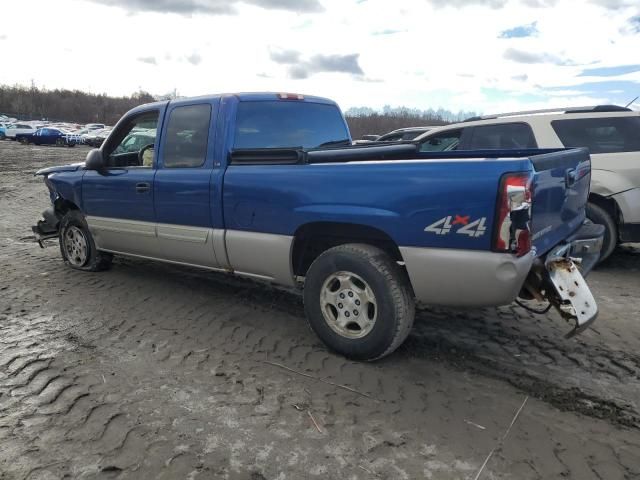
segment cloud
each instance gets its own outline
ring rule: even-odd
[[[157,65],[157,62],[156,57],[152,56],[148,56],[146,57],[139,57],[136,59],[140,62],[152,65]]]
[[[201,55],[198,54],[198,53],[194,53],[188,56],[185,56],[185,60],[193,65],[197,65],[201,63],[202,59]]]
[[[195,14],[226,15],[236,13],[235,5],[241,2],[238,0],[87,0],[96,3],[120,7],[132,12],[142,12],[146,11],[162,13],[172,13],[189,16]],[[277,10],[286,10],[298,13],[315,13],[325,11],[319,0],[242,0],[242,2],[266,9]]]
[[[519,75],[515,75],[511,77],[513,80],[518,81],[523,81],[521,82],[527,81],[529,77],[528,76],[527,74],[521,74]]]
[[[0,35],[0,40],[5,40],[9,37],[5,34],[1,34],[3,35]]]
[[[520,63],[531,64],[537,64],[546,63],[561,66],[574,65],[574,63],[568,60],[563,59],[555,55],[546,53],[530,52],[513,48],[508,48],[503,55],[505,59]]]
[[[509,29],[503,31],[499,34],[499,38],[506,38],[504,39],[513,38],[524,38],[528,37],[535,36],[539,33],[537,27],[537,22],[533,22],[533,23],[526,25],[519,26]]]
[[[503,8],[510,0],[450,0],[446,1],[438,0],[429,0],[432,5],[437,8],[451,7],[460,8],[470,6],[483,6],[495,9]],[[556,4],[557,0],[520,0],[521,3],[529,7],[536,8],[540,8],[552,6]]]
[[[306,60],[301,60],[301,53],[293,50],[270,51],[270,59],[276,63],[288,65],[288,73],[290,78],[297,79],[305,79],[315,74],[325,72],[342,73],[346,73],[358,76],[363,76],[364,72],[359,64],[359,54],[356,53],[343,55],[337,54],[326,55],[322,54],[315,55]]]
[[[634,6],[637,6],[637,0],[590,0],[591,3],[601,6],[608,9],[616,10]]]
[[[289,64],[299,62],[300,52],[293,50],[279,50],[277,51],[271,51],[270,56],[271,60],[277,63],[284,64]]]
[[[409,31],[406,29],[383,29],[385,30],[381,30],[372,32],[372,35],[378,36],[381,35],[391,35],[401,33],[405,33]]]
[[[601,67],[583,70],[578,76],[594,76],[603,77],[623,75],[629,73],[640,71],[640,64],[635,64],[631,65],[624,65],[609,67]]]

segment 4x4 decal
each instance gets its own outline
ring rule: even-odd
[[[450,216],[446,216],[427,226],[424,230],[426,232],[434,233],[438,235],[445,235],[450,233],[454,229],[454,233],[466,235],[470,237],[479,237],[485,234],[486,230],[486,217],[482,217],[474,221],[470,221],[470,216],[466,215],[456,215]],[[461,226],[455,230],[454,226]]]

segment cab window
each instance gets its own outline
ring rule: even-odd
[[[211,105],[207,104],[180,106],[173,109],[170,114],[164,141],[163,167],[168,168],[196,168],[201,166],[205,163],[211,112]]]
[[[136,167],[151,168],[153,164],[155,140],[156,136],[159,113],[156,109],[132,117],[128,119],[114,131],[109,139],[109,143],[104,148],[104,156],[108,167]]]

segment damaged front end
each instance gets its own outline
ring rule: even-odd
[[[555,247],[543,257],[536,259],[523,288],[520,297],[526,300],[534,299],[549,302],[549,307],[553,306],[565,320],[574,323],[574,328],[566,335],[567,339],[587,329],[596,320],[598,313],[597,304],[585,280],[586,276],[596,264],[599,258],[604,236],[604,226],[589,223],[584,225],[571,237],[565,242]],[[532,310],[520,303],[525,308]]]
[[[58,229],[60,221],[60,216],[56,211],[54,205],[45,210],[42,214],[43,219],[38,221],[37,224],[31,227],[36,240],[41,248],[46,248],[42,241],[55,238],[58,236]]]

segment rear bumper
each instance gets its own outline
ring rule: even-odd
[[[565,259],[573,261],[578,267],[583,277],[587,275],[598,261],[604,235],[604,226],[585,223],[580,229],[541,258],[536,258],[536,252],[532,251],[521,257],[512,254],[481,251],[437,248],[399,247],[417,300],[428,304],[452,306],[473,307],[506,305],[512,303],[520,292],[535,263],[537,269],[541,270],[553,259]]]
[[[482,251],[410,247],[399,247],[417,300],[428,304],[471,307],[504,305],[512,302],[518,294],[535,260],[535,252],[519,257],[515,255]]]

